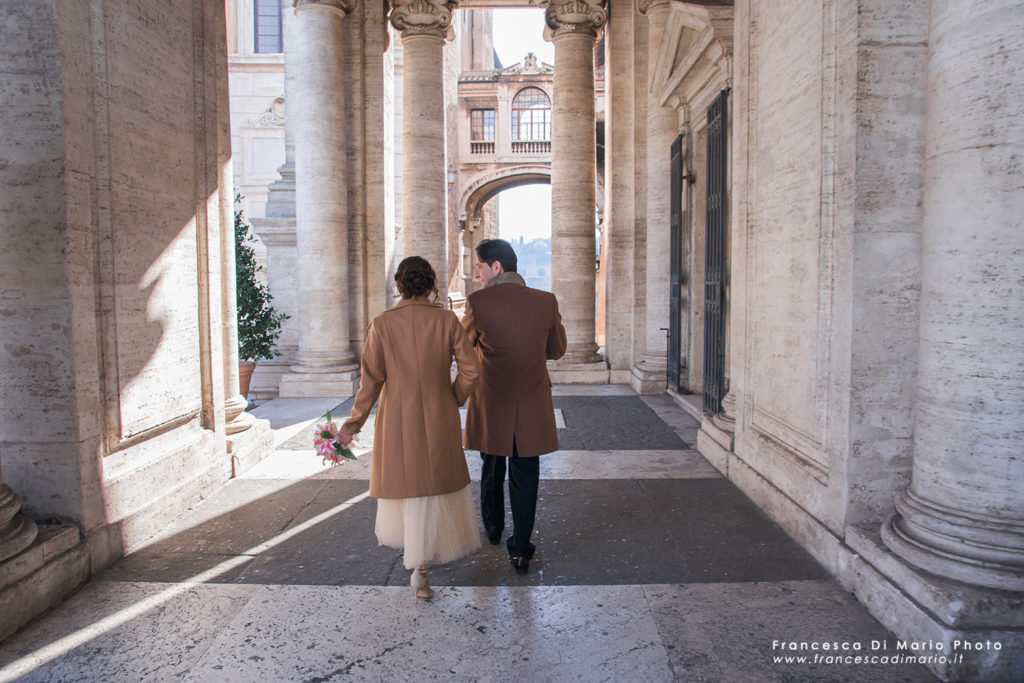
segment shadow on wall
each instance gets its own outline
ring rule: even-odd
[[[217,149],[218,121],[226,118],[215,85],[220,82],[218,48],[223,48],[223,6],[195,14],[192,5],[143,2],[98,20],[87,3],[71,3],[56,13],[50,7],[13,7],[0,30],[3,71],[1,90],[21,93],[1,112],[0,185],[4,216],[4,250],[0,257],[0,381],[0,433],[4,480],[25,500],[24,510],[33,517],[75,521],[87,533],[139,511],[165,496],[188,499],[191,481],[211,467],[212,437],[198,427],[203,404],[203,326],[219,330],[221,321],[204,320],[220,286],[219,239],[219,193],[221,159],[228,160],[227,144]],[[177,426],[189,426],[189,433],[176,441],[168,434]],[[204,51],[195,51],[196,36],[205,37]],[[189,458],[175,456],[181,448],[193,448]],[[145,40],[159,29],[160,41]],[[208,372],[223,372],[216,361]]]

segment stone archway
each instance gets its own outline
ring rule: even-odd
[[[459,194],[459,224],[461,229],[463,262],[462,268],[465,290],[467,294],[476,288],[472,275],[475,249],[475,245],[484,239],[498,235],[484,225],[484,208],[487,203],[502,191],[516,187],[533,184],[551,184],[551,169],[549,163],[513,165],[500,168],[492,168],[469,177]]]

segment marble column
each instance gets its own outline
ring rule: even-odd
[[[343,101],[345,68],[342,23],[353,8],[355,0],[295,0],[294,33],[296,39],[288,52],[296,67],[293,98],[288,114],[294,123],[296,190],[296,248],[299,290],[298,313],[298,347],[291,371],[280,378],[280,397],[348,396],[354,392],[358,370],[351,344],[348,296],[348,216],[345,125]]]
[[[553,83],[551,189],[552,200],[552,291],[556,295],[567,334],[568,347],[562,364],[589,364],[600,362],[596,340],[595,300],[596,290],[596,164],[593,49],[608,16],[603,4],[595,0],[551,0],[546,10],[545,39],[554,43],[556,64]]]
[[[288,119],[287,112],[294,95],[294,88],[299,66],[289,50],[299,42],[295,15],[292,10],[293,0],[280,0],[284,5],[282,12],[282,27],[285,56],[284,67],[285,129],[285,161],[277,170],[280,177],[269,185],[264,217],[250,217],[250,224],[266,248],[266,270],[269,290],[276,310],[289,316],[283,323],[276,347],[279,356],[259,361],[253,374],[249,394],[250,399],[272,398],[278,396],[281,377],[290,370],[298,346],[298,298],[295,283],[296,264],[295,147],[293,121]]]
[[[221,331],[221,361],[223,376],[225,401],[224,408],[227,435],[236,434],[251,428],[255,421],[251,414],[246,412],[247,400],[240,392],[235,242],[234,223],[234,183],[232,161],[227,54],[218,53],[216,72],[217,109],[220,114],[217,121],[217,154],[219,190],[216,196],[219,230],[220,264]]]
[[[658,58],[668,25],[672,0],[639,0],[639,9],[647,18],[648,30],[647,53],[646,182],[646,203],[645,292],[646,300],[642,354],[631,372],[630,385],[641,394],[659,394],[665,392],[667,385],[667,341],[664,329],[669,316],[670,272],[671,182],[671,145],[678,133],[678,115],[674,109],[661,105],[662,94],[656,81]]]
[[[285,123],[285,162],[277,168],[280,178],[268,186],[268,196],[265,211],[266,218],[295,218],[295,144],[293,127]],[[299,65],[295,59],[289,59],[289,54],[292,48],[297,47],[300,38],[296,31],[297,25],[295,14],[291,10],[294,0],[279,0],[283,3],[282,12],[282,35],[285,54],[284,73],[284,92],[286,112],[292,97]]]
[[[429,260],[437,275],[437,288],[443,300],[448,289],[447,184],[447,170],[445,149],[444,72],[443,50],[445,42],[453,39],[452,14],[457,2],[434,0],[395,0],[390,16],[391,23],[400,31],[404,56],[402,135],[402,239],[404,256],[418,255]]]
[[[896,512],[882,527],[883,542],[901,558],[934,574],[993,589],[1024,591],[1024,457],[1024,300],[1020,285],[1024,277],[1024,181],[1020,160],[1024,157],[1024,118],[1020,113],[1024,84],[1016,69],[1024,58],[1024,35],[1019,31],[1020,3],[1015,0],[993,0],[982,3],[932,2],[928,75],[920,338],[912,478],[910,486],[897,497]]]

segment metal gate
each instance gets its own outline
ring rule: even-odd
[[[671,145],[670,212],[671,218],[670,229],[670,307],[668,363],[669,387],[678,390],[682,388],[682,365],[680,355],[682,339],[682,307],[681,284],[682,261],[683,163],[683,136],[679,135]]]
[[[724,366],[725,356],[724,319],[724,287],[727,207],[726,201],[727,159],[727,91],[723,91],[709,108],[707,115],[706,232],[704,367],[703,409],[705,413],[715,414],[721,411],[721,402],[724,396]]]

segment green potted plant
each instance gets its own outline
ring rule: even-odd
[[[263,268],[256,262],[249,225],[245,220],[241,209],[236,208],[234,216],[237,325],[240,369],[239,374],[240,394],[247,397],[251,378],[257,360],[273,358],[279,354],[275,346],[280,335],[283,321],[289,318],[287,314],[277,312],[271,304],[272,297],[267,286],[258,281],[257,272]],[[236,194],[236,206],[241,197]]]

